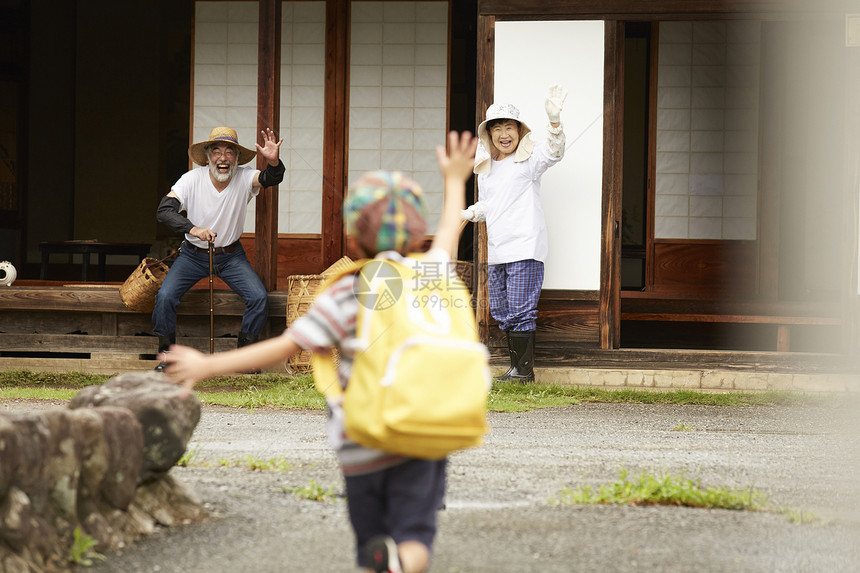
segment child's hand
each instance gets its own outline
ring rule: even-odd
[[[452,259],[456,258],[458,237],[466,223],[461,223],[460,213],[465,207],[466,182],[472,173],[478,141],[469,131],[459,134],[455,131],[451,131],[448,136],[448,152],[441,146],[437,146],[437,158],[444,181],[444,195],[442,212],[435,236],[431,244],[431,249],[439,248],[445,250]]]
[[[474,159],[478,141],[470,132],[465,131],[458,135],[457,131],[450,131],[448,138],[448,152],[441,146],[437,146],[437,158],[441,172],[444,178],[454,177],[466,181],[472,173],[474,165]]]
[[[181,398],[187,396],[197,382],[206,377],[205,372],[207,356],[193,348],[177,345],[172,345],[167,353],[159,355],[158,360],[169,362],[163,371],[170,376],[172,382],[184,384]]]
[[[550,122],[554,124],[560,123],[560,115],[566,98],[568,94],[567,90],[558,85],[554,85],[549,88],[545,104],[545,109]]]

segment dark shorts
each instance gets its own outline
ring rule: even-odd
[[[348,509],[352,526],[356,536],[357,561],[359,566],[364,566],[364,546],[375,535],[389,535],[398,544],[404,541],[419,541],[431,550],[437,528],[436,513],[443,503],[446,485],[446,459],[434,461],[411,459],[401,464],[373,473],[345,477]]]

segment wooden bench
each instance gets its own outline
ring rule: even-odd
[[[132,311],[124,306],[119,295],[120,284],[33,285],[19,285],[17,281],[13,286],[0,289],[0,362],[15,360],[1,357],[24,353],[89,355],[97,360],[109,355],[151,356],[156,352],[157,340],[151,333],[151,314]],[[210,341],[210,303],[208,289],[191,289],[183,298],[177,309],[179,318],[178,341],[208,353]],[[216,290],[213,297],[215,321],[215,350],[220,351],[235,348],[236,338],[244,311],[244,303],[238,295],[229,290]],[[269,313],[262,337],[278,336],[286,326],[286,291],[271,291],[269,295]]]
[[[800,325],[839,326],[841,322],[837,304],[776,301],[717,301],[670,298],[630,297],[622,299],[621,320],[636,321],[657,321],[705,323],[760,324],[776,325],[776,351],[781,352],[791,351],[791,326]]]

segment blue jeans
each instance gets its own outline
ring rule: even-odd
[[[253,336],[258,336],[264,325],[268,315],[268,296],[267,291],[248,260],[241,244],[237,244],[236,248],[230,253],[216,254],[212,257],[215,275],[219,277],[245,301],[245,308],[240,331]],[[209,275],[209,254],[186,249],[181,250],[166,276],[156,296],[152,318],[154,335],[165,336],[176,332],[176,309],[183,295],[201,279]]]

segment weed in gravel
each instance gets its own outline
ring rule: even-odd
[[[262,460],[249,455],[242,460],[233,461],[225,459],[218,459],[218,465],[222,467],[232,467],[243,468],[252,471],[288,471],[294,467],[289,461],[282,457],[277,457],[266,460]]]
[[[334,501],[337,497],[333,485],[326,488],[316,483],[314,480],[310,480],[309,485],[297,487],[291,490],[291,493],[297,497],[313,501]]]
[[[672,431],[683,432],[690,432],[695,431],[695,425],[689,425],[682,423],[679,424],[672,428]]]
[[[211,464],[200,457],[200,453],[201,449],[199,445],[191,449],[187,449],[180,459],[176,462],[176,466],[183,467],[211,467]]]
[[[98,544],[90,535],[82,533],[80,527],[76,527],[73,532],[73,541],[69,551],[68,562],[88,567],[93,564],[93,559],[106,560],[106,556],[91,549]]]
[[[713,487],[704,487],[692,480],[665,475],[660,476],[644,473],[635,480],[629,479],[627,470],[621,472],[620,478],[613,483],[601,486],[596,490],[587,485],[577,489],[563,488],[559,497],[550,503],[562,505],[583,504],[646,505],[671,505],[715,509],[750,510],[756,511],[765,509],[767,498],[765,494],[751,488],[744,490]]]

